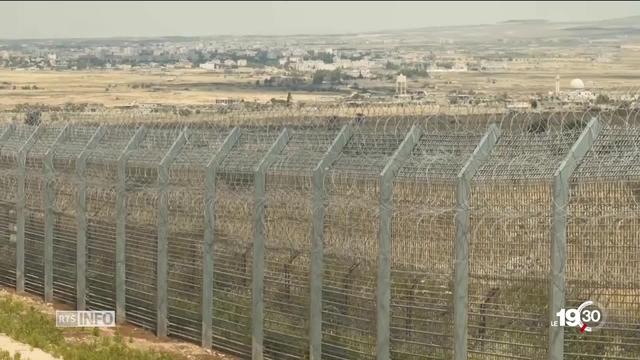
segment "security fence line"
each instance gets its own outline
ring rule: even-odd
[[[129,141],[117,160],[118,181],[116,185],[116,231],[115,254],[115,295],[116,315],[117,321],[120,325],[126,321],[126,313],[125,309],[126,297],[126,232],[127,210],[127,193],[126,189],[127,171],[127,163],[132,151],[138,147],[144,138],[146,131],[146,127],[140,126]]]
[[[86,304],[87,290],[86,283],[87,261],[87,204],[86,195],[87,191],[86,170],[87,159],[89,155],[89,151],[94,150],[106,132],[103,126],[99,126],[79,155],[76,160],[75,174],[77,190],[76,207],[77,236],[76,241],[76,257],[77,261],[76,284],[76,307],[78,311],[86,311]]]
[[[392,358],[391,312],[392,292],[392,231],[394,211],[394,179],[403,165],[416,149],[425,131],[414,125],[406,134],[399,134],[400,143],[393,153],[383,158],[384,168],[377,178],[379,192],[378,227],[376,300],[374,313],[375,329],[370,332],[375,338],[375,349],[353,348],[345,341],[345,358],[374,358],[382,360]],[[501,138],[501,129],[491,125],[455,177],[455,222],[453,287],[453,334],[449,352],[457,360],[476,358],[469,354],[469,244],[471,240],[470,199],[474,177]],[[308,352],[311,359],[323,358],[324,287],[325,261],[325,211],[327,200],[327,176],[347,145],[354,140],[355,124],[342,127],[311,172],[311,214],[309,267],[308,340]],[[268,231],[265,218],[268,204],[265,192],[267,171],[297,134],[296,130],[284,128],[252,167],[253,200],[252,239],[250,324],[251,350],[249,354],[237,349],[241,356],[259,360],[278,357],[265,348],[265,240]],[[217,232],[216,193],[225,189],[218,186],[221,165],[236,148],[245,130],[234,127],[212,153],[204,169],[204,199],[192,210],[204,212],[201,258],[186,258],[195,262],[201,261],[201,284],[194,284],[200,287],[201,345],[208,348],[217,344],[212,338],[212,324],[218,321],[211,304],[216,302],[216,270],[220,265],[216,261]],[[601,133],[603,126],[595,117],[587,124],[553,175],[553,208],[549,278],[549,319],[553,320],[560,308],[565,307],[565,270],[567,259],[567,209],[569,202],[570,178]],[[157,219],[156,248],[155,329],[158,336],[170,335],[168,282],[170,253],[168,244],[172,235],[169,228],[171,200],[170,170],[190,139],[190,133],[200,131],[183,128],[157,163],[148,165],[155,169],[157,200]],[[130,159],[148,136],[166,136],[162,131],[141,126],[134,133],[116,159],[115,206],[114,292],[117,321],[121,323],[127,321],[126,307],[128,203]],[[109,130],[105,125],[88,130],[93,134],[75,160],[75,218],[77,223],[76,254],[76,307],[81,310],[87,309],[87,239],[89,232],[87,209],[87,159]],[[48,145],[42,161],[43,181],[42,213],[43,219],[43,296],[48,303],[54,300],[54,249],[56,226],[55,192],[54,183],[59,175],[54,166],[54,161],[65,137],[70,135],[71,125],[65,125]],[[18,293],[25,293],[25,223],[27,215],[25,187],[27,158],[45,129],[45,125],[38,125],[17,151],[15,218],[15,286]],[[564,359],[564,329],[550,327],[549,331],[547,357],[553,359]],[[15,126],[8,126],[0,136],[0,147],[15,133]],[[437,358],[424,354],[414,354],[406,358]],[[504,357],[520,358],[515,354],[504,353]],[[221,336],[234,337],[233,332]]]
[[[216,171],[228,154],[237,143],[239,139],[240,130],[236,127],[229,134],[225,139],[217,153],[213,154],[211,158],[207,163],[205,171],[206,172],[205,189],[206,196],[205,201],[205,218],[203,258],[202,310],[202,346],[208,349],[212,347],[212,334],[213,314],[211,305],[213,302],[213,273],[214,261],[213,254],[215,227],[215,217]]]
[[[580,136],[571,148],[567,155],[553,175],[553,214],[551,248],[551,272],[550,276],[551,280],[549,316],[550,322],[556,320],[556,314],[566,305],[565,298],[566,291],[565,284],[565,271],[567,259],[567,209],[569,205],[570,179],[573,173],[592,146],[602,129],[602,125],[596,118],[589,122]],[[551,327],[549,337],[549,354],[552,359],[559,360],[564,359],[564,329],[560,327]]]
[[[454,296],[454,352],[456,360],[467,359],[468,323],[467,313],[469,290],[469,255],[470,227],[469,194],[471,190],[471,182],[481,164],[488,158],[491,151],[499,139],[501,132],[496,126],[491,126],[457,176],[456,191],[456,207],[455,222],[456,228],[454,277],[455,275]]]

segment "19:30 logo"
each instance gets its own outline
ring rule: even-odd
[[[577,327],[581,333],[590,332],[594,331],[601,327],[604,323],[605,317],[605,313],[602,307],[597,304],[593,301],[589,300],[584,302],[576,309],[562,309],[555,315],[558,317],[558,321],[552,321],[551,326],[558,326],[563,327],[567,326],[572,327]]]

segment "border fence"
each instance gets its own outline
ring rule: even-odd
[[[361,117],[271,125],[153,125],[52,123],[35,126],[8,124],[0,128],[0,285],[74,306],[79,310],[116,310],[118,323],[128,322],[156,332],[159,337],[171,336],[214,347],[243,359],[640,359],[640,130],[635,113],[603,113],[539,118],[517,115],[468,120],[404,118],[367,119]],[[587,300],[597,301],[607,311],[606,324],[596,331],[583,335],[575,328],[549,326],[561,308],[574,307]]]

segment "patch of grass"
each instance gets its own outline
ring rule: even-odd
[[[18,353],[14,354],[13,358],[8,351],[6,351],[0,350],[0,360],[21,360],[21,355]]]
[[[89,341],[71,344],[65,341],[63,330],[55,327],[55,323],[52,317],[42,313],[33,307],[11,298],[0,298],[0,332],[4,333],[16,340],[40,349],[55,356],[62,357],[66,360],[103,360],[116,359],[139,360],[172,360],[178,358],[173,355],[152,351],[144,351],[128,347],[120,334],[113,337],[102,337],[94,331]],[[4,354],[0,351],[0,360],[13,360],[8,353]]]

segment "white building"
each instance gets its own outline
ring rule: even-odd
[[[405,95],[407,92],[407,79],[405,75],[401,74],[400,73],[397,77],[396,82],[396,94],[401,95]]]
[[[240,67],[246,67],[247,65],[247,60],[245,59],[239,59],[237,62],[237,66]]]
[[[527,109],[531,108],[531,103],[526,101],[515,101],[508,103],[506,107],[509,109],[516,110],[520,110]]]
[[[210,61],[206,63],[200,64],[199,67],[206,70],[210,71],[214,71],[220,69],[221,67],[219,61]]]
[[[345,71],[346,74],[352,77],[357,78],[361,77],[364,78],[370,78],[372,75],[370,70],[368,69],[349,69]]]
[[[338,68],[335,64],[327,64],[322,61],[318,60],[311,60],[309,61],[305,61],[294,63],[292,65],[293,69],[303,72],[313,72],[319,70],[325,70],[332,71]]]
[[[596,99],[596,95],[592,92],[586,89],[584,83],[581,79],[575,78],[570,81],[569,90],[565,91],[560,91],[559,79],[559,75],[556,78],[556,94],[560,99],[561,101],[571,103],[582,103],[594,101]]]
[[[480,70],[483,71],[502,71],[507,69],[507,64],[506,62],[496,61],[490,61],[482,60],[480,64]]]
[[[47,56],[48,62],[50,66],[54,66],[56,65],[57,57],[55,53],[51,54],[48,54]]]

